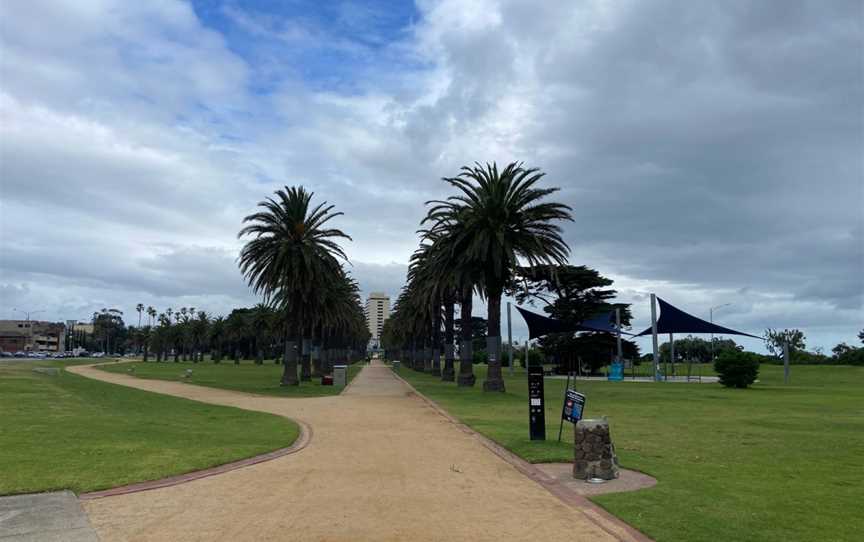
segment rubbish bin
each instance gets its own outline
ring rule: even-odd
[[[401,365],[400,361],[395,360],[391,362],[392,368],[395,372],[399,372],[400,366]]]
[[[335,365],[333,368],[333,377],[334,385],[338,387],[342,387],[346,386],[347,382],[347,365]]]

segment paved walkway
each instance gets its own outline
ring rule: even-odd
[[[444,540],[631,540],[630,535],[617,523],[567,505],[515,469],[420,400],[384,366],[377,364],[364,368],[342,396],[295,399],[257,396],[175,382],[139,379],[86,367],[73,367],[69,370],[92,378],[200,401],[274,413],[306,422],[314,429],[310,445],[296,454],[176,486],[132,494],[85,501],[84,506],[101,540],[325,540],[329,541]]]
[[[0,497],[0,542],[98,542],[97,535],[89,523],[87,517],[74,493],[69,491],[54,492]]]

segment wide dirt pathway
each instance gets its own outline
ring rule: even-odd
[[[314,430],[309,446],[292,455],[172,487],[85,501],[84,506],[102,541],[129,540],[228,540],[326,540],[330,541],[389,540],[627,540],[620,526],[568,506],[484,447],[422,401],[385,366],[377,364],[364,368],[342,396],[296,399],[258,396],[175,382],[139,379],[86,367],[70,367],[66,369],[91,378],[194,400],[278,414],[308,423]]]

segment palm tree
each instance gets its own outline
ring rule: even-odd
[[[421,224],[431,224],[427,230],[419,230],[424,239],[430,242],[434,250],[430,254],[428,279],[439,282],[446,300],[445,313],[445,335],[452,344],[454,323],[452,315],[456,301],[460,304],[461,335],[459,342],[460,369],[456,382],[459,387],[471,387],[475,384],[476,378],[473,372],[473,343],[471,333],[471,320],[474,292],[482,283],[482,269],[465,261],[456,242],[464,235],[464,225],[461,219],[462,207],[451,201],[432,201],[433,205]],[[442,371],[442,378],[452,379],[453,369]]]
[[[159,364],[163,359],[167,360],[167,348],[170,343],[170,328],[171,324],[170,317],[164,313],[160,313],[157,320],[159,324],[156,328],[153,337],[154,347],[156,351],[156,360]]]
[[[275,196],[258,203],[261,210],[245,217],[238,238],[251,236],[240,252],[239,267],[254,292],[263,294],[265,302],[272,301],[284,314],[286,325],[282,385],[297,385],[297,345],[302,343],[307,322],[322,295],[339,277],[339,259],[348,260],[337,240],[351,238],[340,230],[324,227],[326,223],[343,213],[333,211],[334,206],[324,202],[313,207],[311,203],[314,193],[308,192],[302,186],[286,188],[275,191]]]
[[[545,174],[536,168],[523,168],[521,163],[512,162],[499,172],[496,163],[462,168],[458,177],[442,179],[460,192],[444,201],[434,201],[430,214],[453,222],[454,226],[445,238],[448,250],[457,259],[457,267],[477,273],[479,291],[486,297],[488,309],[487,351],[489,358],[488,375],[483,387],[487,391],[505,391],[500,358],[501,344],[500,329],[501,299],[505,286],[512,280],[520,258],[530,267],[542,264],[564,264],[570,251],[561,236],[561,227],[551,222],[559,220],[572,220],[569,206],[560,203],[540,201],[559,189],[535,187]]]
[[[264,355],[263,346],[267,339],[271,316],[271,311],[269,307],[263,303],[259,303],[250,311],[248,322],[252,337],[254,340],[254,347],[255,363],[259,365],[263,364]]]
[[[226,319],[222,316],[219,316],[212,319],[209,328],[209,342],[211,349],[211,359],[215,365],[221,363],[222,351],[222,345],[224,340]]]
[[[206,312],[202,310],[197,312],[196,317],[190,324],[192,341],[192,362],[197,363],[203,361],[204,349],[209,333],[210,319]]]

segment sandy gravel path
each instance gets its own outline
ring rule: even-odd
[[[295,399],[258,396],[168,381],[146,380],[82,366],[67,369],[91,378],[195,400],[279,414],[309,423],[314,432],[310,445],[296,454],[180,485],[137,493],[84,501],[84,507],[103,542],[119,540],[228,540],[325,540],[329,541],[448,540],[628,540],[619,525],[565,504],[434,411],[381,364],[364,368],[342,396]]]

